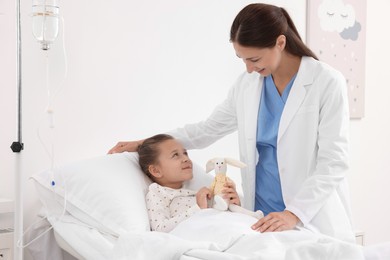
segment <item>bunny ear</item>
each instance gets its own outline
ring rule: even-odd
[[[206,163],[206,173],[207,173],[214,169],[215,159],[215,158],[211,159]]]
[[[228,164],[239,168],[243,168],[247,166],[246,164],[240,161],[230,158],[225,158],[226,163],[228,163]]]

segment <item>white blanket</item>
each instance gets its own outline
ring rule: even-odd
[[[354,244],[350,244],[303,229],[282,232],[264,233],[255,232],[249,228],[257,219],[239,213],[221,212],[211,209],[201,211],[177,226],[171,233],[147,232],[139,234],[126,234],[120,237],[113,250],[113,259],[147,259],[170,260],[175,259],[188,260],[201,259],[242,260],[252,259],[263,260],[290,259],[294,260],[329,259],[335,260],[340,259],[365,259],[361,247]]]
[[[99,232],[94,228],[87,226],[70,215],[66,215],[60,220],[52,220],[51,224],[56,232],[71,248],[85,259],[90,260],[131,260],[135,259],[146,260],[170,260],[174,259],[187,260],[197,260],[201,259],[214,260],[247,260],[252,259],[261,260],[265,259],[269,260],[284,259],[294,260],[329,259],[377,260],[390,259],[390,242],[367,247],[362,247],[354,244],[350,244],[303,229],[282,232],[268,233],[259,233],[252,231],[249,227],[257,220],[251,217],[237,213],[225,212],[219,212],[212,209],[202,211],[181,223],[171,233],[149,232],[123,234],[119,239]],[[45,241],[41,239],[34,243],[42,243],[36,248],[49,248],[50,244],[41,244]]]

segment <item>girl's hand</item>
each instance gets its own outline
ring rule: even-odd
[[[202,209],[204,209],[208,208],[208,204],[207,202],[210,198],[211,200],[211,192],[209,188],[203,187],[197,192],[196,197],[197,202],[198,206]]]
[[[238,205],[239,206],[241,205],[240,200],[240,199],[236,190],[236,188],[235,183],[229,180],[224,185],[225,188],[222,190],[223,196],[223,198],[227,200],[232,204]]]
[[[143,143],[143,140],[139,140],[141,141],[135,141],[119,142],[112,148],[108,151],[108,154],[120,153],[125,152],[134,152],[138,151],[138,147]]]
[[[290,230],[294,228],[300,220],[299,219],[296,215],[291,212],[287,210],[286,210],[282,212],[273,212],[262,218],[256,223],[252,226],[252,229],[256,231],[263,232],[270,232],[279,231]]]

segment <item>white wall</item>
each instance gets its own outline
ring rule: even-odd
[[[389,157],[390,135],[390,117],[388,113],[390,106],[388,99],[390,95],[390,85],[388,81],[388,63],[390,59],[390,50],[386,47],[390,45],[390,35],[384,31],[384,17],[388,16],[387,11],[390,7],[390,2],[385,0],[378,1],[367,1],[367,12],[366,79],[365,99],[366,97],[365,116],[362,120],[351,121],[351,158],[350,181],[352,203],[356,227],[366,232],[367,244],[371,244],[390,240],[390,224],[389,220],[390,214],[390,208],[388,200],[390,196],[390,162]]]
[[[24,186],[25,226],[29,225],[39,209],[39,203],[29,176],[50,167],[50,160],[37,136],[38,128],[45,145],[51,144],[50,137],[54,140],[56,165],[104,154],[118,141],[142,138],[192,122],[204,119],[212,110],[215,104],[223,100],[229,88],[236,78],[244,69],[242,62],[236,57],[229,41],[229,31],[232,20],[239,10],[252,1],[209,1],[205,0],[179,1],[110,1],[99,0],[95,1],[61,1],[61,12],[65,21],[65,47],[67,55],[68,74],[60,94],[53,101],[55,125],[54,131],[50,131],[47,125],[45,110],[48,101],[45,80],[46,53],[40,50],[31,33],[31,7],[29,1],[22,4],[23,53],[23,139],[26,148],[22,153]],[[351,121],[352,152],[350,177],[353,208],[357,227],[366,232],[367,244],[390,240],[386,233],[390,228],[389,218],[390,212],[385,199],[390,197],[390,189],[384,186],[389,183],[388,151],[390,126],[389,117],[383,112],[390,109],[389,104],[385,99],[390,93],[385,76],[388,54],[389,36],[382,33],[380,17],[385,17],[390,2],[382,1],[368,4],[366,116],[363,120]],[[0,197],[14,198],[14,155],[8,147],[16,139],[16,121],[15,16],[14,3],[1,0],[0,5],[0,93]],[[238,157],[236,134],[217,142],[214,146],[201,151],[191,151],[192,159],[202,165],[210,158],[216,156]],[[47,53],[50,64],[51,91],[58,89],[65,69],[61,35]],[[303,37],[305,34],[305,0],[293,1],[268,1],[285,6],[291,14]],[[231,168],[231,176],[239,183],[239,174]]]

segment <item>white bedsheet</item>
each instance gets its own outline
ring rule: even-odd
[[[354,244],[350,244],[303,229],[270,233],[259,233],[251,230],[250,226],[256,222],[255,218],[237,213],[216,211],[212,209],[203,210],[180,224],[169,234],[155,233],[140,234],[136,237],[132,233],[120,238],[116,248],[117,259],[128,259],[135,254],[142,259],[210,259],[237,260],[256,259],[260,260],[299,259],[305,260],[320,259],[352,259],[357,260],[365,258],[360,247]],[[129,241],[138,241],[137,246],[127,247]]]
[[[91,259],[102,260],[111,259],[112,253],[113,248],[117,240],[117,238],[110,235],[104,234],[101,233],[94,228],[88,226],[83,223],[70,215],[64,215],[61,220],[49,219],[57,235],[59,235],[62,239],[66,241],[69,246],[76,252],[84,258],[88,260]]]
[[[211,209],[207,209],[199,212],[189,219],[181,223],[170,233],[151,232],[122,234],[118,239],[102,234],[91,228],[82,226],[78,223],[69,219],[55,223],[54,228],[76,251],[86,259],[96,260],[105,259],[125,260],[129,259],[174,260],[172,259],[189,260],[209,259],[233,260],[265,259],[270,260],[289,259],[293,260],[330,259],[334,260],[341,259],[350,259],[357,260],[361,259],[372,260],[388,259],[390,250],[386,250],[390,244],[384,244],[372,250],[366,250],[361,246],[340,241],[304,229],[281,232],[267,233],[258,233],[251,230],[250,226],[256,219],[239,213],[221,212]]]

